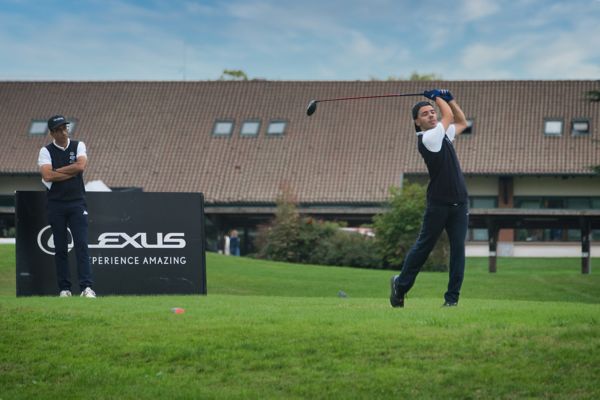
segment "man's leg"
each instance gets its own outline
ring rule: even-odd
[[[70,271],[68,261],[68,243],[67,220],[62,204],[53,202],[48,204],[48,221],[51,227],[53,237],[55,256],[54,255],[56,270],[58,287],[60,291],[67,290],[71,291]]]
[[[80,290],[83,290],[88,287],[92,288],[93,282],[92,272],[89,258],[88,245],[88,219],[87,208],[84,202],[79,203],[75,203],[71,208],[69,215],[69,224],[73,237],[77,263]]]
[[[445,221],[447,216],[447,206],[428,205],[424,215],[423,221],[419,237],[406,256],[401,273],[396,283],[398,292],[403,295],[407,293],[413,286],[417,275],[436,243],[445,225]]]
[[[451,207],[446,227],[450,244],[450,255],[449,278],[448,289],[444,296],[446,304],[453,304],[458,302],[460,291],[464,277],[465,261],[465,242],[468,225],[468,208],[467,204],[461,204],[456,206]]]

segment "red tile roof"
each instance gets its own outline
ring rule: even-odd
[[[558,175],[591,174],[589,166],[600,165],[600,138],[598,128],[600,104],[587,102],[585,92],[599,87],[596,81],[460,81],[426,82],[357,81],[327,82],[251,81],[244,82],[213,81],[209,82],[0,82],[0,136],[5,146],[0,164],[0,173],[37,173],[38,149],[49,141],[49,136],[30,136],[28,132],[31,121],[59,113],[78,121],[74,138],[86,142],[89,159],[86,180],[100,179],[112,187],[136,186],[148,191],[204,192],[207,202],[272,202],[284,184],[291,186],[301,202],[379,202],[387,199],[388,186],[399,185],[402,173],[425,173],[425,167],[416,149],[416,140],[409,110],[418,97],[376,99],[345,102],[320,103],[315,114],[308,118],[305,112],[309,99],[417,92],[434,87],[451,89],[468,117],[474,119],[474,134],[457,138],[456,149],[465,174],[545,174]],[[549,137],[543,135],[544,118],[556,117],[564,119],[563,136]],[[236,122],[231,137],[213,137],[211,133],[216,119],[232,119]],[[590,119],[591,134],[586,136],[571,136],[570,120],[580,117]],[[239,137],[241,125],[245,119],[260,119],[262,123],[258,137]],[[283,137],[267,137],[266,130],[272,118],[289,121]]]

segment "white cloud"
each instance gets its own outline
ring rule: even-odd
[[[350,41],[346,47],[350,54],[358,59],[369,59],[373,57],[378,57],[387,58],[389,51],[386,49],[379,48],[370,41],[365,35],[360,32],[352,32],[350,36]]]
[[[196,14],[201,15],[214,16],[218,15],[218,11],[216,7],[210,5],[202,4],[192,1],[187,1],[183,3],[183,10],[185,13]]]
[[[462,67],[459,73],[453,71],[454,76],[443,76],[450,78],[485,79],[597,79],[600,75],[600,27],[597,22],[598,17],[592,8],[581,14],[583,4],[578,4],[577,11],[561,3],[551,4],[541,9],[536,8],[541,4],[529,1],[519,3],[521,7],[528,6],[529,13],[519,14],[514,9],[512,15],[506,15],[486,23],[486,30],[477,36],[473,36],[474,42],[465,44],[459,52],[460,56],[459,63]],[[511,28],[500,31],[502,35],[494,34],[502,26]],[[524,12],[524,7],[517,10]]]
[[[511,74],[505,66],[508,63],[517,55],[518,49],[508,46],[494,46],[482,43],[477,43],[467,47],[461,52],[457,61],[457,65],[448,69],[452,72],[450,76],[443,75],[444,78],[451,79],[509,79]],[[461,72],[457,75],[455,71],[458,69]]]
[[[0,70],[0,79],[85,80],[107,80],[122,79],[147,80],[182,79],[184,71],[184,43],[178,36],[144,21],[145,18],[155,18],[159,13],[143,11],[140,15],[137,8],[124,6],[120,3],[109,3],[115,8],[108,8],[103,16],[69,14],[65,12],[48,28],[42,29],[34,23],[18,23],[14,21],[3,21],[22,28],[18,37],[10,35],[11,25],[4,29],[0,29],[0,46],[13,56],[9,59],[5,60]],[[213,71],[214,67],[210,60],[198,58],[194,60],[190,58],[187,63],[201,69]],[[213,73],[214,78],[219,76]]]
[[[464,49],[461,60],[464,67],[472,69],[486,67],[491,64],[508,61],[516,55],[518,51],[517,47],[505,46],[496,46],[477,43],[478,44],[471,45]]]
[[[593,21],[583,21],[576,30],[571,32],[567,31],[557,32],[551,35],[545,35],[534,42],[530,49],[530,53],[525,55],[524,67],[529,74],[537,76],[541,79],[598,79],[600,75],[600,55],[597,51],[600,47],[600,27]]]
[[[403,73],[401,68],[406,65],[409,51],[394,43],[375,43],[360,32],[356,31],[350,31],[345,36],[345,40],[340,39],[340,44],[339,51],[329,59],[333,64],[340,75],[339,79],[352,79],[352,76],[358,76],[367,79],[371,76],[378,77],[384,79],[390,75],[399,75]]]
[[[445,46],[452,42],[455,37],[457,33],[456,31],[457,27],[450,28],[448,25],[444,25],[440,24],[433,27],[426,32],[426,36],[428,39],[427,44],[427,48],[431,50],[436,50],[441,49]]]
[[[249,75],[275,79],[366,79],[370,77],[407,76],[412,72],[436,73],[447,79],[598,79],[600,75],[600,1],[518,0],[493,2],[489,0],[463,0],[455,4],[446,3],[433,7],[428,2],[413,5],[391,0],[376,0],[367,7],[362,0],[306,0],[301,3],[289,0],[236,0],[225,2],[185,0],[179,3],[157,0],[144,4],[130,0],[78,2],[56,14],[50,26],[35,15],[48,15],[50,6],[37,14],[30,11],[45,3],[24,0],[0,11],[0,46],[5,54],[12,54],[0,64],[0,79],[182,79],[184,68],[188,79],[216,79],[224,68],[244,69]],[[50,51],[58,46],[63,52]]]
[[[462,7],[462,14],[457,20],[471,21],[476,20],[490,16],[495,14],[500,11],[500,7],[497,1],[491,0],[463,0]]]

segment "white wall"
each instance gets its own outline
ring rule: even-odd
[[[600,176],[586,177],[571,177],[567,178],[557,177],[514,177],[514,184],[513,188],[514,196],[600,196]],[[467,176],[465,179],[470,196],[498,196],[499,176]]]
[[[465,176],[465,182],[467,186],[468,192],[470,196],[491,196],[498,197],[498,181],[499,180],[498,176]]]
[[[541,257],[545,258],[562,257],[569,257],[580,258],[582,254],[581,249],[581,243],[577,242],[558,242],[550,243],[546,242],[530,243],[517,242],[511,243],[507,243],[499,242],[497,248],[497,255],[507,257]],[[466,257],[485,257],[489,256],[489,246],[487,242],[481,242],[477,243],[471,242],[466,245]],[[600,257],[600,244],[596,245],[591,245],[590,251],[591,257]]]
[[[35,175],[29,176],[15,175],[11,176],[4,175],[0,177],[0,194],[3,195],[14,194],[18,190],[37,191],[41,191],[45,190],[45,189],[41,182],[41,175]]]
[[[576,177],[563,179],[559,177],[514,177],[514,196],[600,196],[600,175],[593,177]]]
[[[498,180],[499,180],[498,176],[466,176],[465,181],[470,196],[498,196]],[[428,176],[409,176],[409,182],[418,183],[424,185],[428,184]]]

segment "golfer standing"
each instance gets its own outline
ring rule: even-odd
[[[465,259],[465,241],[468,223],[468,195],[462,171],[452,143],[457,135],[463,132],[467,125],[465,115],[449,91],[436,89],[424,92],[426,97],[434,101],[441,113],[441,121],[432,103],[425,101],[419,102],[412,108],[412,115],[417,133],[418,149],[428,169],[429,183],[427,190],[427,204],[420,232],[416,242],[406,256],[401,273],[392,277],[390,301],[392,307],[403,307],[405,294],[411,289],[420,270],[432,250],[443,230],[447,232],[450,244],[450,260],[448,288],[444,296],[444,306],[457,306],[464,275]]]
[[[91,267],[88,254],[88,214],[85,199],[85,190],[83,180],[83,175],[87,162],[86,148],[84,143],[68,139],[67,120],[62,115],[56,115],[48,120],[48,126],[53,142],[40,149],[38,163],[43,182],[47,189],[47,216],[52,230],[55,249],[55,260],[60,297],[71,297],[71,290],[70,271],[68,261],[68,228],[70,228],[73,239],[77,262],[80,289],[82,297],[95,298],[95,293],[92,288],[93,284]]]

